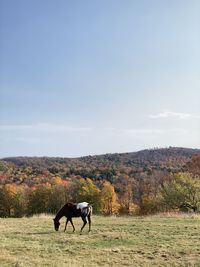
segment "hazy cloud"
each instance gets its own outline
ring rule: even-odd
[[[92,130],[92,128],[88,127],[75,127],[63,125],[51,124],[45,123],[41,123],[41,124],[23,125],[0,125],[0,130],[9,131],[28,131],[30,130],[36,132],[58,132],[87,132]]]
[[[200,119],[200,115],[196,115],[187,113],[176,112],[168,111],[164,111],[157,114],[147,116],[152,119],[165,119],[169,118],[182,120],[189,119]]]
[[[0,125],[1,139],[1,157],[22,155],[27,156],[42,156],[46,155],[57,156],[68,156],[73,157],[86,155],[90,155],[120,152],[134,151],[146,148],[157,147],[176,146],[199,147],[199,131],[195,129],[181,127],[164,129],[160,127],[139,128],[107,127],[70,127],[65,125],[43,124],[34,124],[32,125]],[[24,148],[23,152],[18,152],[22,146]],[[9,151],[10,146],[15,152]],[[193,135],[193,138],[187,138]]]

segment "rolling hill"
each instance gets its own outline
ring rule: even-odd
[[[190,160],[193,154],[200,153],[200,149],[183,148],[173,147],[167,148],[149,149],[138,151],[139,152],[123,153],[108,154],[102,155],[88,156],[76,158],[47,157],[10,157],[1,159],[2,162],[11,163],[19,167],[25,167],[30,166],[34,168],[43,169],[49,169],[54,167],[61,168],[66,167],[70,167],[75,165],[83,167],[99,167],[103,166],[110,167],[142,167],[167,168],[181,168],[186,162]]]
[[[39,176],[53,176],[58,175],[63,179],[67,179],[71,177],[80,176],[84,178],[90,178],[96,180],[101,180],[103,179],[108,180],[114,183],[124,175],[129,175],[130,177],[139,178],[143,175],[147,176],[151,176],[153,172],[158,171],[166,173],[169,173],[181,171],[194,154],[200,153],[200,149],[181,148],[175,147],[168,147],[170,148],[149,149],[131,153],[121,153],[90,156],[75,158],[45,157],[10,157],[1,159],[0,164],[0,170],[5,173],[7,169],[7,178],[12,180],[8,182],[14,182],[21,181],[23,176],[29,177],[29,180]]]

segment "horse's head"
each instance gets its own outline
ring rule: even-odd
[[[54,218],[53,220],[54,222],[54,227],[57,232],[59,230],[60,222]]]

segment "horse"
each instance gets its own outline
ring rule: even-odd
[[[89,226],[89,233],[91,229],[91,223],[92,207],[89,203],[85,202],[77,203],[72,203],[68,202],[70,203],[66,203],[57,213],[54,219],[53,218],[54,223],[54,227],[57,232],[59,229],[60,224],[59,220],[64,216],[67,218],[64,231],[65,233],[68,222],[70,222],[73,228],[73,233],[75,230],[75,228],[72,219],[74,217],[81,217],[83,221],[83,225],[81,228],[80,232],[82,232],[83,229],[87,223],[87,219],[88,220]]]

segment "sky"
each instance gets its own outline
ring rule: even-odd
[[[0,157],[21,156],[50,156],[73,157],[98,154],[130,152],[151,148],[175,146],[180,147],[200,148],[200,0],[139,0],[17,0],[0,0]]]

